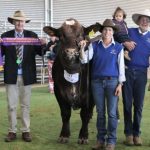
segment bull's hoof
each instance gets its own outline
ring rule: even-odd
[[[88,139],[87,139],[81,138],[83,139],[78,139],[78,144],[88,144],[88,142],[89,144]]]
[[[58,138],[57,142],[60,143],[64,144],[69,142],[69,138],[68,137],[64,137],[62,136]]]

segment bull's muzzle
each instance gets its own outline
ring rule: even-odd
[[[79,53],[76,49],[70,48],[69,48],[65,50],[65,57],[70,60],[74,59],[78,57],[79,57]]]

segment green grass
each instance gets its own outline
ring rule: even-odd
[[[48,93],[48,87],[42,87],[38,88],[35,88],[32,90],[31,107],[31,131],[33,139],[32,143],[26,143],[21,140],[21,134],[19,130],[17,136],[18,137],[16,141],[11,143],[5,143],[4,140],[8,130],[7,109],[6,96],[5,92],[0,92],[0,150],[86,150],[90,149],[95,144],[96,140],[96,126],[95,128],[96,120],[96,114],[95,109],[93,118],[90,122],[89,127],[89,145],[77,145],[78,132],[80,128],[81,123],[79,115],[79,111],[73,111],[71,119],[71,135],[70,140],[68,144],[61,144],[57,143],[57,139],[61,128],[61,121],[59,108],[54,96],[54,95]],[[150,135],[149,137],[150,131],[150,92],[146,91],[145,104],[144,106],[142,124],[141,129],[142,127],[142,131],[143,147],[134,147],[136,146],[130,147],[124,146],[122,143],[124,139],[123,128],[123,115],[122,102],[120,98],[119,106],[121,117],[121,121],[118,127],[118,139],[117,143],[116,150],[150,150]],[[20,110],[18,108],[18,130],[20,126],[20,118],[19,114]]]

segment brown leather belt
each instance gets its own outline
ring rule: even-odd
[[[105,77],[101,77],[98,79],[103,80],[111,80],[116,78],[118,77],[106,76]]]

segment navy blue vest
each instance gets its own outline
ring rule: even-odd
[[[112,43],[109,47],[105,48],[104,47],[102,44],[102,42],[97,41],[92,44],[93,45],[93,49],[94,53],[92,63],[92,79],[94,79],[106,76],[117,77],[118,77],[119,73],[118,64],[118,55],[123,48],[124,47],[120,44],[116,42],[115,43],[115,44]]]

